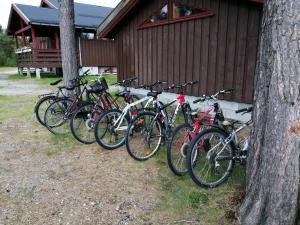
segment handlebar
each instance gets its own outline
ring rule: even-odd
[[[248,113],[252,112],[253,108],[252,105],[251,107],[245,108],[240,109],[235,111],[236,113],[240,113],[245,112],[243,113]]]
[[[62,81],[62,79],[58,79],[60,80],[57,80],[53,82],[50,83],[51,86],[55,86],[56,85]]]
[[[86,70],[82,75],[83,76],[88,75],[88,74],[90,70],[91,69]]]
[[[232,89],[225,89],[220,91],[213,95],[209,96],[204,95],[200,98],[192,102],[195,104],[199,102],[203,102],[207,100],[217,100],[217,97],[221,94],[230,94],[232,93],[234,89],[230,88]]]
[[[193,85],[198,83],[198,81],[189,81],[189,82],[182,84],[179,85],[173,84],[170,86],[164,89],[164,91],[168,91],[167,90],[178,88],[176,89],[182,89],[190,85]]]
[[[136,87],[139,88],[150,89],[151,92],[155,86],[167,83],[167,82],[163,80],[159,80],[154,83],[149,85],[143,85]]]
[[[125,79],[124,80],[111,84],[112,85],[119,85],[123,84],[123,86],[126,82],[127,83],[131,84],[132,82],[137,80],[137,77],[131,77],[133,78]]]

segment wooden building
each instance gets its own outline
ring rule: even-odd
[[[260,31],[260,26],[263,4],[263,0],[143,0],[123,0],[110,14],[98,28],[98,34],[100,38],[114,39],[116,43],[118,75],[120,79],[135,75],[139,77],[139,84],[150,83],[158,79],[166,79],[170,84],[194,80],[198,80],[199,84],[188,89],[188,94],[196,96],[207,94],[212,94],[223,88],[235,88],[234,94],[227,96],[226,100],[244,103],[253,103],[253,84]]]
[[[59,4],[58,0],[41,0],[40,7],[20,4],[12,4],[7,29],[7,34],[15,37],[16,43],[16,50],[18,67],[23,68],[61,68],[61,52],[60,43],[59,20]],[[75,15],[75,22],[76,36],[78,39],[78,59],[81,66],[91,66],[95,67],[102,66],[115,66],[115,50],[110,41],[95,40],[97,28],[111,11],[112,8],[98,6],[78,3],[75,3],[74,7]],[[98,54],[90,58],[90,53],[95,52],[95,48]],[[99,52],[107,52],[108,57],[100,54]]]

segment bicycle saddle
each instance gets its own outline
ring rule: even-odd
[[[151,91],[153,92],[149,92],[148,91],[147,96],[152,97],[157,97],[160,93],[161,95],[162,91]]]
[[[123,97],[130,93],[130,91],[128,90],[125,90],[121,91],[117,93],[116,92],[116,96],[121,97]]]

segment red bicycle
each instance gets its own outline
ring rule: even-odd
[[[187,173],[188,171],[186,164],[186,157],[190,144],[194,139],[199,132],[208,126],[215,125],[219,126],[223,124],[224,120],[224,116],[222,111],[218,102],[218,96],[222,94],[229,94],[234,90],[229,89],[227,90],[222,90],[211,96],[204,96],[197,100],[193,102],[195,104],[199,102],[209,101],[211,107],[205,112],[191,125],[189,123],[185,123],[181,125],[176,128],[170,141],[167,148],[167,158],[169,167],[175,175],[181,176]],[[209,117],[209,122],[203,122]]]

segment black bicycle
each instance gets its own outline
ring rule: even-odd
[[[54,134],[63,135],[67,134],[70,130],[69,123],[67,123],[71,118],[75,111],[82,106],[89,104],[94,102],[96,98],[92,93],[88,91],[88,85],[87,87],[88,82],[82,75],[80,78],[76,78],[70,82],[73,83],[72,87],[66,87],[64,88],[70,91],[77,89],[82,86],[81,90],[79,94],[75,93],[74,97],[66,97],[58,99],[49,105],[45,112],[44,121],[46,126],[48,130]]]
[[[41,125],[46,126],[44,121],[44,117],[46,109],[48,108],[50,104],[59,99],[67,97],[64,92],[65,89],[66,91],[66,87],[64,86],[59,86],[56,91],[45,94],[40,95],[38,96],[39,100],[36,103],[34,108],[34,112],[37,120]],[[49,84],[52,86],[56,86],[57,85],[63,81],[64,80],[60,79]],[[83,76],[88,75],[88,74],[90,70],[87,70],[83,75]]]
[[[110,94],[108,90],[108,86],[105,79],[99,79],[94,82],[91,87],[88,91],[95,94],[97,99],[94,103],[86,104],[77,109],[70,121],[71,131],[75,139],[84,144],[91,144],[96,142],[94,131],[95,123],[103,113],[113,109],[121,109],[123,104],[135,102],[140,99],[135,95],[133,95],[128,87],[134,82],[138,79],[136,77],[123,80],[111,85],[117,85],[122,86],[125,88],[117,93],[115,98]],[[136,106],[142,108],[143,104],[142,103]]]
[[[187,123],[191,116],[192,117],[190,105],[185,101],[185,97],[182,90],[188,86],[193,85],[197,83],[196,81],[192,81],[181,85],[173,85],[168,88],[163,90],[168,90],[176,88],[180,89],[180,95],[176,99],[165,105],[163,105],[158,101],[156,100],[158,95],[163,92],[150,92],[146,95],[154,97],[155,99],[155,112],[147,111],[149,112],[143,112],[139,114],[133,120],[129,126],[128,129],[125,141],[127,150],[130,156],[137,160],[141,161],[148,160],[156,154],[160,147],[163,142],[170,140],[173,134],[173,130],[178,113],[181,109],[184,119],[184,122]],[[167,111],[166,110],[167,108],[177,102],[176,108],[169,118]]]

